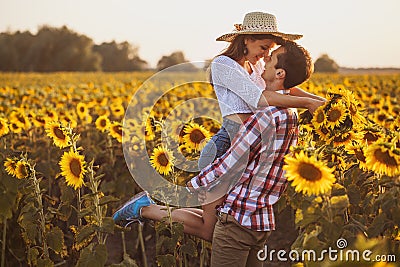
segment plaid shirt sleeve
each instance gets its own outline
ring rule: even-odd
[[[273,123],[272,116],[268,116],[269,112],[257,112],[251,116],[240,129],[231,146],[223,156],[217,159],[211,164],[205,168],[195,177],[191,179],[191,183],[194,189],[199,189],[201,186],[206,188],[214,185],[221,179],[233,177],[237,177],[238,174],[245,172],[249,163],[254,161],[254,158],[259,154],[262,147],[263,135],[267,126],[274,128]]]

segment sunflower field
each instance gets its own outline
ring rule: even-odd
[[[220,129],[221,115],[215,105],[208,101],[216,98],[210,84],[200,82],[186,83],[176,86],[169,81],[146,82],[154,73],[56,73],[48,74],[26,73],[0,73],[0,213],[1,267],[10,266],[209,266],[210,243],[183,233],[183,224],[172,221],[170,214],[158,223],[133,224],[126,228],[115,225],[111,217],[117,208],[145,186],[152,185],[164,204],[175,203],[171,196],[181,193],[179,187],[198,173],[189,166],[196,161],[205,142]],[[277,205],[277,212],[289,206],[293,211],[296,231],[291,248],[300,254],[304,251],[315,251],[318,256],[328,248],[348,250],[370,251],[369,258],[381,257],[382,261],[342,261],[309,257],[292,260],[293,266],[397,266],[400,257],[400,75],[359,75],[316,74],[300,88],[326,98],[327,102],[313,114],[299,109],[300,126],[299,143],[286,158],[286,176],[289,182],[286,192]],[[166,181],[167,186],[157,186],[150,171],[135,173],[143,162]],[[159,88],[174,88],[159,96]],[[197,116],[200,106],[203,116]],[[192,99],[203,99],[200,104]],[[347,243],[339,246],[339,240]],[[141,93],[132,98],[140,89]]]

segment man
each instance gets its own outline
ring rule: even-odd
[[[211,260],[213,266],[261,266],[262,262],[257,260],[257,252],[263,248],[266,239],[270,231],[275,229],[275,223],[272,205],[277,202],[285,187],[286,183],[283,170],[284,156],[290,151],[290,147],[296,144],[297,138],[297,115],[295,110],[271,106],[257,111],[243,125],[226,153],[203,170],[189,182],[188,187],[194,191],[207,190],[222,180],[228,180],[231,185],[226,196],[218,209],[218,220],[212,237],[213,247]],[[312,72],[312,62],[308,52],[293,42],[286,42],[269,56],[265,56],[265,69],[263,76],[266,82],[266,92],[281,90],[288,92],[288,89],[300,84],[308,79]],[[122,207],[115,212],[113,217],[116,222],[125,225],[135,221],[140,221],[145,218],[154,220],[158,220],[167,215],[164,206],[156,205],[145,191],[135,196]],[[209,238],[205,232],[212,226],[203,224],[208,217],[215,217],[215,205],[207,210],[199,210],[199,212],[182,208],[171,211],[172,220],[183,222],[185,233],[193,234],[206,239],[211,239],[212,227]],[[222,187],[222,182],[211,194]],[[215,220],[208,219],[212,222],[214,228]]]
[[[262,249],[269,234],[275,227],[273,204],[277,202],[285,188],[287,182],[283,172],[284,156],[290,152],[290,147],[296,145],[298,132],[297,121],[297,114],[295,110],[270,106],[264,109],[259,110],[248,119],[228,151],[208,167],[202,170],[200,174],[192,179],[189,184],[195,190],[208,187],[219,180],[227,180],[235,176],[240,175],[237,181],[233,183],[223,203],[218,209],[218,221],[215,227],[212,242],[211,266],[217,267],[224,266],[262,266],[262,262],[257,259],[257,252]],[[265,57],[265,69],[263,76],[267,85],[266,90],[280,90],[290,88],[307,80],[311,75],[313,68],[312,61],[307,51],[293,42],[286,42],[269,56]]]

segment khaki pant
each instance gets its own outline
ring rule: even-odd
[[[222,267],[226,266],[233,267],[255,267],[264,265],[262,261],[258,260],[257,255],[258,251],[263,249],[267,238],[271,232],[261,231],[256,231],[243,227],[235,220],[233,216],[223,213],[219,213],[217,222],[214,231],[212,243],[211,263],[211,267]]]

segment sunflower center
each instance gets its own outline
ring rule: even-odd
[[[85,107],[80,107],[80,112],[83,113],[85,112]]]
[[[333,142],[344,142],[349,140],[351,136],[350,134],[341,134],[343,135],[335,136],[333,140],[335,141]]]
[[[190,139],[193,143],[200,144],[202,142],[205,137],[205,136],[202,131],[195,129],[190,133]]]
[[[354,152],[357,159],[362,162],[366,162],[366,156],[365,158],[364,154],[362,150],[357,150],[359,149],[355,150],[355,152]]]
[[[321,171],[312,164],[306,163],[301,163],[299,167],[299,174],[305,179],[312,182],[320,180],[322,178],[322,174]]]
[[[390,155],[388,151],[383,151],[379,149],[377,149],[376,151],[375,149],[374,155],[375,159],[380,162],[385,164],[386,165],[393,166],[397,166],[397,162],[395,158],[391,156]]]
[[[386,115],[385,114],[381,114],[377,116],[378,121],[382,122],[386,119]]]
[[[364,135],[364,139],[365,139],[370,142],[376,141],[378,138],[378,136],[370,132],[368,132]]]
[[[318,123],[322,123],[324,120],[324,116],[323,112],[318,112],[317,117],[316,115],[316,120]]]
[[[24,117],[22,115],[18,114],[17,117],[20,122],[24,124],[26,123],[26,121]]]
[[[106,125],[106,120],[102,119],[101,121],[100,119],[100,125],[101,127],[105,127],[107,124]]]
[[[116,126],[113,128],[114,130],[117,134],[122,136],[122,127],[118,125],[119,126]]]
[[[4,128],[5,128],[3,123],[0,122],[0,130]]]
[[[350,104],[349,110],[351,114],[351,115],[355,115],[357,111],[357,109],[356,105],[352,103],[353,104]]]
[[[168,158],[165,153],[161,153],[163,154],[160,154],[157,158],[158,163],[162,166],[165,167],[167,166],[169,162],[168,159]]]
[[[71,160],[70,164],[70,168],[71,172],[75,177],[79,177],[81,173],[81,165],[78,159],[75,159]]]
[[[54,131],[54,135],[59,139],[65,140],[66,137],[62,130],[58,129],[60,128],[55,128]]]
[[[329,121],[334,122],[338,121],[341,116],[341,114],[342,114],[340,110],[334,109],[333,111],[332,109],[330,113],[329,111],[328,119]]]

